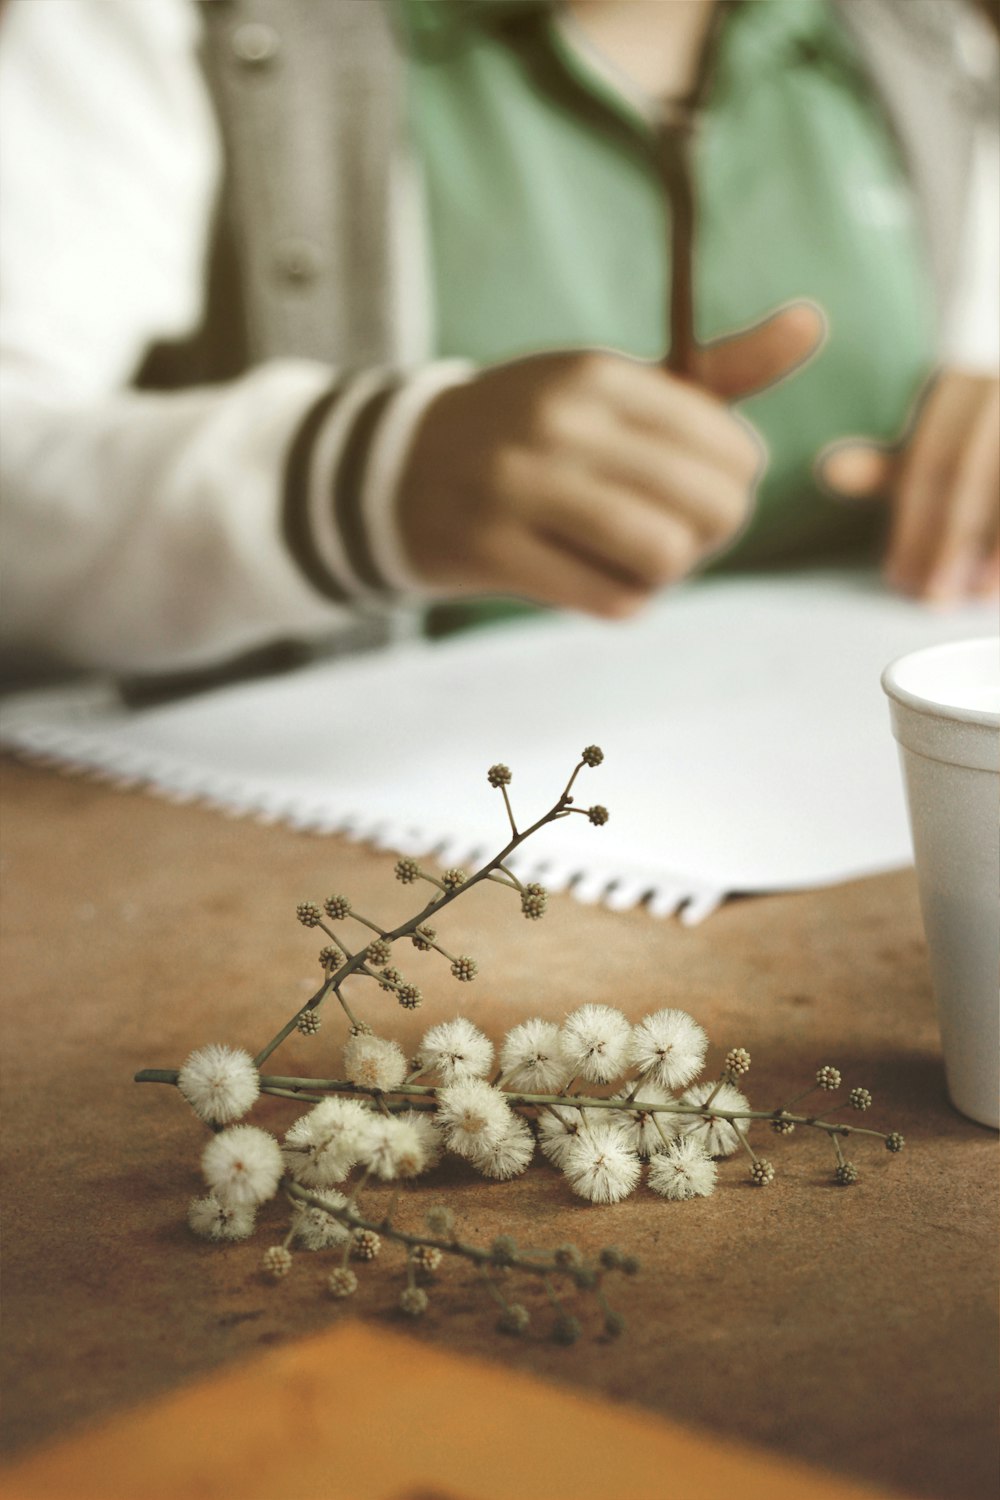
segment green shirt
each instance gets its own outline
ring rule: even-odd
[[[812,461],[826,442],[851,434],[897,436],[932,360],[934,307],[911,195],[892,135],[828,0],[751,0],[727,10],[718,33],[704,117],[694,145],[698,217],[695,274],[697,336],[707,340],[747,325],[786,300],[808,296],[825,308],[830,338],[808,369],[739,406],[768,442],[769,462],[749,528],[717,565],[759,565],[831,555],[872,540],[878,512],[832,501],[814,484]],[[404,0],[410,53],[410,117],[426,185],[438,354],[492,362],[545,349],[599,346],[651,360],[665,355],[669,259],[668,209],[648,121],[568,39],[551,7],[539,0]]]

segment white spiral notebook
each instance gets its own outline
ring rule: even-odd
[[[820,886],[905,865],[910,845],[895,748],[878,676],[889,659],[939,641],[997,633],[996,606],[978,603],[942,614],[887,594],[873,574],[824,572],[696,581],[674,590],[641,619],[620,626],[569,618],[536,618],[433,643],[419,641],[141,710],[126,710],[106,683],[25,694],[6,701],[0,721],[0,744],[20,753],[240,814],[323,833],[341,832],[385,848],[464,865],[503,846],[509,831],[500,795],[487,784],[487,767],[502,760],[514,771],[510,797],[522,827],[553,803],[583,745],[602,745],[606,764],[579,774],[579,803],[607,805],[611,819],[601,828],[575,816],[546,827],[511,861],[522,875],[620,909],[646,899],[652,912],[698,922],[730,894]]]

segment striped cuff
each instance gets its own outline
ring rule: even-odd
[[[429,402],[443,390],[467,380],[475,368],[467,362],[455,360],[430,364],[408,377],[382,369],[344,377],[315,403],[302,421],[287,457],[283,511],[283,535],[289,550],[315,589],[336,602],[377,600],[391,594],[420,595],[426,591],[410,571],[399,538],[394,515],[397,485],[418,423]]]

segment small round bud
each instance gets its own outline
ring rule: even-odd
[[[871,1107],[873,1101],[871,1093],[868,1089],[861,1087],[856,1087],[851,1090],[849,1096],[849,1100],[851,1107],[858,1111],[864,1112]]]
[[[354,1258],[363,1262],[371,1262],[378,1257],[381,1247],[381,1240],[377,1233],[371,1230],[358,1228],[354,1230],[352,1240],[351,1253]]]
[[[734,1077],[739,1077],[750,1071],[751,1059],[749,1052],[740,1046],[729,1050],[726,1055],[724,1062],[725,1072]]]
[[[604,1330],[607,1335],[612,1338],[618,1338],[625,1330],[626,1324],[622,1315],[612,1310],[608,1310],[605,1315]]]
[[[365,951],[365,959],[368,964],[379,969],[387,964],[390,956],[390,945],[385,939],[380,937],[369,943]]]
[[[443,1257],[441,1250],[436,1247],[428,1245],[417,1245],[411,1249],[409,1258],[419,1271],[428,1274],[436,1272],[440,1265]]]
[[[429,951],[437,936],[436,930],[428,925],[422,925],[417,927],[411,937],[412,945],[419,951]]]
[[[327,970],[336,970],[344,961],[344,956],[342,952],[332,945],[325,945],[318,954],[320,965]]]
[[[426,1311],[429,1299],[426,1292],[421,1288],[414,1286],[408,1286],[400,1293],[399,1304],[401,1309],[406,1315],[414,1318],[422,1316]]]
[[[859,1175],[857,1168],[852,1162],[846,1161],[838,1164],[835,1170],[834,1177],[835,1182],[841,1186],[849,1186],[857,1182]]]
[[[318,926],[322,918],[322,914],[318,906],[313,902],[300,902],[296,908],[296,915],[298,920],[303,926],[311,928]]]
[[[398,987],[403,981],[403,977],[400,971],[392,966],[384,968],[380,977],[380,987],[383,991],[390,992]]]
[[[594,805],[588,809],[587,814],[589,821],[595,826],[601,826],[607,823],[609,816],[607,808],[601,805]]]
[[[617,1269],[621,1267],[623,1257],[620,1249],[616,1246],[609,1246],[601,1250],[599,1257],[600,1263],[603,1268],[610,1270]]]
[[[621,1271],[630,1276],[636,1275],[640,1269],[640,1261],[636,1256],[627,1254],[622,1256],[620,1264]]]
[[[816,1083],[819,1088],[829,1092],[835,1090],[841,1086],[841,1073],[835,1066],[825,1065],[818,1069],[816,1076]]]
[[[287,1275],[291,1268],[292,1262],[292,1255],[284,1246],[274,1245],[265,1251],[261,1261],[261,1269],[264,1274],[276,1280],[281,1279]]]
[[[508,1266],[512,1264],[517,1250],[516,1241],[510,1235],[501,1235],[494,1240],[491,1249],[491,1258],[495,1266]]]
[[[752,1184],[757,1187],[765,1187],[774,1181],[775,1171],[771,1162],[764,1158],[758,1158],[752,1163],[749,1173]]]
[[[581,754],[581,758],[585,765],[591,768],[595,768],[603,762],[604,754],[600,747],[596,745],[591,745],[584,748]]]
[[[457,890],[466,883],[467,877],[466,872],[460,868],[455,867],[444,870],[442,877],[442,882],[447,892],[452,892]]]
[[[793,1133],[795,1129],[795,1122],[785,1117],[780,1116],[771,1121],[771,1128],[777,1135],[787,1136]]]
[[[513,1336],[524,1336],[530,1324],[530,1315],[523,1305],[515,1303],[507,1306],[502,1312],[496,1325],[499,1332]]]
[[[315,1010],[306,1010],[297,1018],[296,1028],[302,1035],[313,1036],[317,1034],[321,1025],[321,1019]]]
[[[885,1141],[886,1149],[893,1153],[898,1153],[904,1148],[905,1142],[904,1136],[900,1133],[895,1131],[888,1134]]]
[[[358,1281],[356,1274],[347,1267],[335,1268],[330,1274],[327,1283],[330,1294],[336,1298],[341,1299],[352,1295],[357,1291]]]
[[[598,1284],[598,1274],[595,1268],[584,1266],[573,1271],[573,1279],[576,1286],[582,1290],[593,1290]]]
[[[494,789],[509,785],[512,779],[512,774],[509,768],[503,763],[497,763],[490,767],[487,774],[489,783]]]
[[[325,910],[332,920],[345,920],[350,913],[352,904],[344,895],[330,895],[324,902]]]
[[[521,910],[525,917],[531,919],[540,919],[547,908],[548,892],[542,885],[535,883],[529,883],[521,894]]]
[[[584,1262],[583,1254],[575,1244],[566,1243],[557,1247],[554,1252],[554,1257],[556,1265],[562,1268],[576,1268],[582,1266]]]
[[[415,860],[406,856],[397,861],[394,868],[395,878],[403,884],[412,884],[420,877],[420,870]]]
[[[566,1346],[574,1344],[579,1338],[582,1332],[580,1321],[571,1315],[563,1313],[558,1316],[553,1327],[552,1334],[553,1339],[556,1343]]]
[[[461,955],[454,960],[451,966],[451,973],[458,981],[469,982],[474,979],[478,971],[478,966],[475,960],[466,955]]]
[[[451,1234],[454,1224],[454,1215],[452,1211],[444,1206],[436,1205],[426,1211],[425,1220],[428,1228],[433,1234],[442,1236]]]
[[[418,987],[410,983],[405,982],[398,985],[396,992],[398,1002],[404,1009],[414,1010],[422,1004],[422,993]]]
[[[351,1024],[349,1033],[351,1037],[373,1035],[372,1027],[367,1022],[356,1021]]]

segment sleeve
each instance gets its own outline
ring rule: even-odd
[[[271,360],[231,383],[157,395],[128,387],[150,344],[190,332],[200,315],[207,242],[220,173],[220,147],[197,58],[197,10],[185,0],[14,0],[5,10],[0,41],[0,191],[2,195],[0,367],[4,650],[120,673],[195,669],[281,637],[325,635],[413,586],[392,524],[393,491],[410,439],[426,403],[442,388],[466,377],[466,366],[454,361],[409,372],[370,371],[341,378],[335,368],[309,360]]]
[[[996,375],[1000,370],[1000,133],[994,120],[980,123],[976,130],[956,275],[943,329],[942,358],[947,365],[975,373]]]
[[[956,9],[952,34],[954,64],[962,94],[972,119],[972,142],[954,276],[945,310],[942,333],[942,359],[947,366],[992,376],[1000,372],[1000,51],[996,27],[980,8],[967,4]]]

